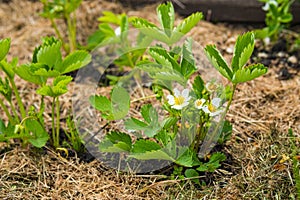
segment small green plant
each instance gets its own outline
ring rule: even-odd
[[[67,130],[65,130],[65,134],[67,137],[69,142],[65,141],[64,142],[65,146],[70,147],[76,151],[77,153],[82,152],[83,152],[84,148],[83,144],[84,144],[81,138],[80,137],[79,133],[76,127],[75,123],[69,114],[66,120]]]
[[[1,51],[0,56],[0,69],[5,75],[4,81],[1,77],[0,80],[0,95],[4,97],[4,99],[0,98],[0,105],[6,115],[8,119],[8,123],[6,123],[0,118],[0,141],[9,141],[13,139],[20,139],[25,146],[28,142],[29,143],[36,147],[41,147],[45,145],[49,137],[43,125],[43,121],[39,115],[35,112],[32,106],[27,112],[21,98],[20,94],[14,80],[16,74],[13,69],[17,66],[18,60],[19,59],[15,58],[10,62],[7,61],[6,56],[9,52],[11,40],[9,39],[2,39],[0,42],[0,47]],[[12,99],[13,95],[16,97],[18,109]],[[5,100],[9,105],[5,104]]]
[[[124,127],[127,132],[115,130],[109,132],[99,144],[100,152],[119,153],[128,153],[128,159],[148,160],[155,159],[171,161],[185,169],[184,174],[188,177],[198,176],[200,172],[207,171],[211,172],[220,166],[220,162],[227,158],[221,153],[212,154],[208,162],[202,163],[199,157],[205,157],[211,149],[211,145],[217,141],[220,131],[207,132],[212,129],[218,129],[225,114],[231,105],[236,87],[240,83],[252,80],[266,73],[268,68],[261,64],[246,65],[254,49],[254,33],[249,32],[238,37],[235,47],[232,62],[230,67],[214,45],[207,45],[205,51],[212,64],[221,74],[231,82],[231,86],[227,106],[223,108],[228,93],[217,83],[213,81],[205,83],[201,77],[195,74],[197,69],[192,51],[193,40],[189,37],[181,47],[166,49],[160,44],[152,46],[145,51],[146,58],[137,62],[135,68],[148,74],[153,80],[152,90],[156,94],[138,99],[131,100],[129,92],[122,86],[122,78],[112,90],[110,98],[100,95],[92,95],[89,100],[92,106],[100,112],[102,118],[107,120],[109,125],[115,121],[124,119]],[[159,115],[159,111],[151,104],[144,104],[140,110],[141,118],[131,117],[126,117],[130,110],[131,104],[137,101],[141,102],[152,98],[159,100],[166,113],[165,117]],[[161,35],[169,36],[168,40],[160,35],[160,41],[170,44],[178,40],[177,36],[172,36],[173,32],[167,32],[162,33],[159,29]],[[226,122],[223,131],[223,140],[230,135],[231,126]],[[146,30],[143,34],[156,37],[154,32],[159,30],[153,26],[148,24],[150,35]],[[188,84],[193,76],[192,87],[188,88]],[[166,27],[171,28],[165,21],[161,20]],[[165,8],[166,13],[172,13],[169,9]],[[179,86],[174,88],[174,82]],[[182,145],[181,140],[187,141]],[[138,138],[133,140],[132,135]],[[137,20],[144,23],[144,20]]]
[[[265,5],[262,9],[267,12],[266,13],[265,22],[267,27],[264,28],[256,31],[256,38],[265,39],[271,39],[271,41],[275,41],[277,40],[279,35],[284,28],[292,21],[293,17],[292,12],[291,14],[290,8],[294,1],[292,0],[258,0],[265,3]]]
[[[91,62],[91,57],[86,51],[78,50],[71,53],[63,59],[60,50],[62,45],[60,41],[52,37],[47,37],[43,39],[43,44],[38,47],[34,50],[32,62],[28,64],[17,66],[17,59],[13,59],[12,62],[8,62],[5,58],[10,48],[10,39],[0,40],[0,47],[1,51],[0,58],[1,59],[0,68],[6,75],[5,79],[0,78],[0,93],[4,98],[8,102],[9,106],[0,98],[0,105],[9,120],[10,121],[6,124],[1,120],[0,132],[1,134],[0,139],[3,141],[8,141],[11,139],[21,139],[25,145],[28,142],[37,147],[41,147],[45,145],[48,140],[49,136],[45,129],[44,118],[45,105],[44,98],[47,96],[52,98],[52,143],[55,147],[59,147],[60,122],[60,106],[59,97],[68,91],[67,86],[71,81],[72,77],[64,75],[80,68]],[[37,84],[39,87],[36,91],[37,94],[41,95],[41,103],[38,111],[31,105],[27,111],[25,108],[18,90],[13,79],[17,75],[26,81]],[[16,108],[14,102],[12,102],[12,95],[15,95],[19,109]]]
[[[160,22],[160,27],[159,27],[145,19],[133,17],[129,17],[125,14],[117,15],[111,12],[103,12],[103,16],[98,19],[100,21],[99,30],[89,37],[88,42],[88,49],[90,49],[101,46],[120,44],[120,45],[117,51],[119,53],[120,57],[113,62],[122,69],[123,66],[134,68],[139,61],[142,60],[146,49],[150,45],[153,40],[159,41],[167,45],[171,48],[177,42],[195,26],[203,18],[202,13],[197,12],[186,18],[176,27],[174,27],[175,13],[172,3],[168,2],[157,7],[157,15]],[[128,31],[133,25],[138,33],[136,38],[135,45],[132,45],[134,36],[130,35]]]
[[[76,32],[76,11],[80,5],[81,4],[82,0],[39,0],[43,3],[44,7],[43,11],[40,16],[42,16],[49,19],[50,20],[52,25],[55,30],[57,36],[62,42],[62,46],[63,48],[67,54],[77,49]],[[63,30],[59,30],[56,20],[57,19],[63,19],[66,24],[67,30],[67,32],[68,42],[65,42],[64,38],[64,34],[62,34]]]

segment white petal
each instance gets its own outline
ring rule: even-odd
[[[210,113],[210,116],[214,117],[214,116],[218,115],[223,111],[221,110],[217,110],[216,112]]]
[[[204,106],[203,106],[202,110],[206,113],[210,114],[211,113],[210,110],[209,110],[207,105],[206,105]]]
[[[121,27],[117,27],[115,30],[115,34],[116,36],[120,36],[121,34]]]
[[[174,90],[174,96],[176,97],[180,96],[180,92],[176,87]]]
[[[185,99],[189,97],[189,90],[188,89],[185,89],[182,91],[182,95]]]
[[[196,108],[198,109],[202,109],[204,104],[206,100],[204,99],[199,99],[194,102]],[[201,103],[198,103],[199,102]],[[199,104],[201,105],[198,105]]]
[[[217,108],[220,106],[221,100],[220,98],[216,98],[212,99],[212,105],[216,107]]]
[[[174,105],[175,103],[174,96],[170,95],[167,96],[168,102],[170,105]]]
[[[173,108],[177,110],[181,110],[183,108],[182,105],[174,105],[170,107]]]

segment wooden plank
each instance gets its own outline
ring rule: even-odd
[[[199,11],[203,12],[205,19],[209,21],[220,22],[254,22],[263,23],[265,19],[265,13],[262,9],[263,3],[256,0],[172,0],[177,13],[184,15],[189,15],[194,12]],[[161,3],[165,1],[161,0],[121,0],[119,1],[125,3],[134,7],[142,6],[146,4],[157,3]],[[291,10],[294,17],[293,22],[297,24],[300,23],[300,5],[299,1],[295,1],[293,5]]]

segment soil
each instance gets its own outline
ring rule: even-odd
[[[212,173],[206,173],[199,179],[206,184],[196,188],[191,181],[170,180],[160,175],[138,175],[131,173],[121,173],[115,170],[108,169],[105,165],[87,154],[80,155],[70,149],[68,157],[61,152],[47,147],[40,149],[22,147],[17,143],[0,145],[0,199],[202,199],[287,199],[295,197],[295,184],[292,179],[292,163],[290,158],[284,159],[291,154],[291,141],[287,130],[293,129],[297,147],[300,147],[300,78],[299,74],[300,66],[299,49],[291,51],[291,42],[296,38],[283,36],[275,45],[266,46],[258,41],[251,62],[261,62],[270,68],[266,75],[248,83],[240,84],[235,95],[231,109],[227,116],[233,125],[233,134],[230,140],[217,149],[226,154],[228,159],[223,163],[221,168]],[[39,16],[43,5],[38,1],[24,1],[12,0],[0,2],[0,38],[10,37],[12,41],[10,52],[8,59],[18,56],[20,65],[29,62],[34,48],[40,44],[42,37],[55,35],[49,21]],[[88,0],[83,2],[77,14],[78,20],[78,43],[86,44],[86,38],[97,29],[98,24],[97,19],[103,10],[107,10],[117,13],[125,12],[129,15],[144,17],[156,24],[155,4],[136,9],[122,5],[115,1],[104,1]],[[230,61],[235,41],[239,34],[262,25],[214,23],[203,21],[189,34],[202,45],[213,43],[225,54],[227,60]],[[39,105],[40,100],[38,96],[34,94],[35,85],[26,83],[17,78],[17,85],[21,92],[25,105]],[[74,83],[70,83],[70,92],[61,99],[62,105],[62,116],[66,117],[71,107],[71,102]],[[51,123],[50,115],[46,115],[46,123]],[[299,31],[299,27],[292,27],[291,30]],[[59,26],[63,28],[63,22],[59,20]],[[47,110],[51,112],[50,106]]]

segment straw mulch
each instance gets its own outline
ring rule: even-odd
[[[287,129],[292,128],[298,140],[298,148],[300,141],[300,98],[300,80],[299,71],[295,71],[296,75],[292,79],[286,80],[279,80],[277,66],[271,66],[268,74],[254,81],[240,85],[235,95],[235,99],[227,117],[233,124],[233,136],[226,144],[223,150],[229,158],[224,163],[222,168],[204,178],[209,185],[196,189],[189,181],[169,180],[160,175],[142,176],[121,173],[106,168],[96,160],[89,163],[81,161],[76,156],[67,158],[60,156],[58,152],[46,147],[42,150],[20,147],[17,143],[7,147],[7,144],[1,144],[0,159],[0,199],[142,199],[268,199],[286,199],[294,197],[295,193],[290,155],[291,151],[291,144]],[[48,21],[38,16],[42,8],[39,2],[13,0],[10,4],[0,3],[0,38],[12,37],[12,44],[10,58],[14,56],[20,57],[20,63],[28,62],[35,46],[40,43],[40,38],[54,33]],[[118,4],[104,1],[85,1],[78,15],[79,20],[79,40],[85,43],[85,38],[97,28],[96,20],[102,10],[110,10],[116,12],[129,11],[129,14],[141,16],[148,12],[147,17],[154,16],[155,6],[146,7],[141,10],[130,11],[123,8]],[[231,48],[238,33],[248,30],[250,27],[240,26],[229,26],[225,24],[212,24],[202,21],[192,34],[202,45],[213,42],[226,52],[226,49]],[[25,85],[19,80],[18,86],[22,92],[24,102],[28,105],[33,104],[39,105],[39,98],[33,94],[34,86],[29,84]],[[70,107],[71,94],[67,94],[62,100],[64,116]],[[227,54],[228,59],[232,55]]]

